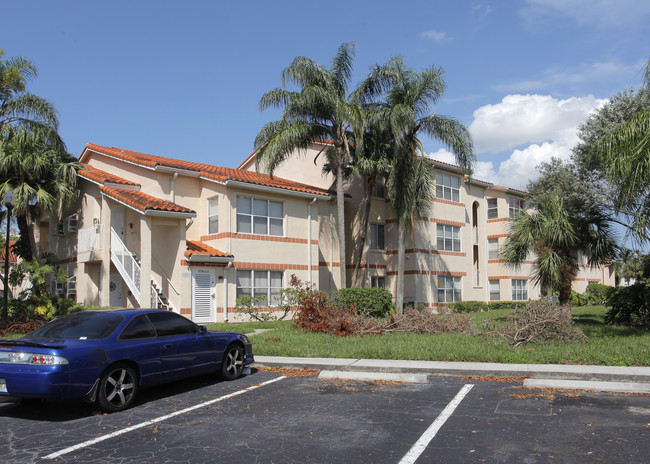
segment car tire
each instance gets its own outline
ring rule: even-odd
[[[117,412],[128,408],[133,402],[138,389],[138,385],[136,372],[129,364],[120,363],[111,366],[105,372],[100,379],[98,395],[97,401],[101,409],[106,412]]]
[[[238,378],[241,376],[244,366],[245,357],[244,348],[238,344],[230,344],[225,351],[221,368],[221,376],[227,380],[233,380]]]

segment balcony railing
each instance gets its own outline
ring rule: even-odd
[[[102,231],[102,227],[99,223],[91,226],[83,228],[78,231],[78,253],[84,253],[103,249]]]

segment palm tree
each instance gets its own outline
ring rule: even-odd
[[[38,73],[33,63],[22,57],[14,57],[3,59],[4,50],[0,49],[0,134],[7,125],[26,126],[30,128],[39,127],[47,127],[56,131],[58,127],[57,112],[51,103],[44,99],[25,91],[27,80],[37,77]]]
[[[324,143],[329,166],[335,174],[336,184],[340,273],[340,286],[347,287],[346,263],[344,196],[344,172],[352,161],[352,147],[353,141],[359,148],[362,143],[361,131],[363,126],[363,115],[360,106],[351,100],[348,91],[352,73],[352,67],[355,48],[354,44],[344,43],[339,48],[330,68],[324,68],[308,58],[298,56],[282,73],[282,87],[269,91],[261,98],[260,109],[264,110],[270,107],[283,108],[281,120],[266,124],[256,137],[255,143],[257,147],[256,162],[257,167],[262,166],[271,176],[278,166],[298,151],[306,149],[309,144],[316,142]],[[287,84],[298,86],[298,91],[287,90]]]
[[[607,179],[614,188],[614,205],[617,211],[628,211],[633,220],[629,227],[634,237],[639,240],[649,240],[650,218],[650,110],[646,109],[638,112],[626,122],[622,124],[601,140],[598,146],[598,152],[602,155]],[[644,86],[650,90],[650,59],[645,68]]]
[[[613,239],[608,220],[597,213],[586,215],[572,214],[565,206],[563,198],[557,190],[553,190],[538,197],[535,201],[535,211],[521,211],[511,223],[509,236],[501,253],[501,258],[514,268],[518,268],[531,253],[535,253],[535,279],[543,289],[559,288],[559,301],[561,305],[570,303],[572,281],[578,270],[578,253],[586,256],[589,264],[604,264],[615,257],[617,249]]]
[[[369,76],[360,86],[355,96],[374,116],[371,120],[390,128],[392,136],[391,168],[388,177],[388,190],[398,227],[398,275],[396,293],[396,305],[399,313],[403,310],[405,245],[406,227],[413,228],[417,220],[429,211],[434,183],[433,166],[426,158],[420,138],[425,135],[441,142],[454,153],[457,163],[469,171],[475,158],[471,137],[464,125],[454,119],[432,112],[432,108],[443,95],[446,87],[443,77],[443,68],[433,67],[417,72],[407,67],[401,57],[395,57],[382,66],[377,65],[372,68]]]
[[[76,174],[79,164],[75,158],[65,152],[62,148],[58,134],[46,127],[23,127],[5,126],[0,142],[0,195],[12,190],[16,197],[14,210],[20,232],[20,238],[16,249],[23,259],[30,260],[38,256],[35,238],[35,229],[36,221],[41,215],[59,212],[76,197]]]

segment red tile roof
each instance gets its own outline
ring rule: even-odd
[[[187,251],[185,252],[185,256],[188,260],[193,255],[204,255],[212,257],[227,258],[232,258],[233,256],[220,251],[200,241],[186,240],[187,247]]]
[[[329,196],[329,191],[305,184],[277,177],[272,178],[265,174],[185,161],[152,155],[111,147],[105,147],[91,143],[88,143],[80,158],[80,162],[84,162],[88,150],[100,153],[154,169],[158,166],[193,171],[198,173],[203,177],[220,182],[233,181],[316,195]]]
[[[97,169],[90,165],[84,164],[82,168],[78,172],[79,175],[86,178],[97,182],[101,184],[109,183],[126,185],[133,186],[139,186],[139,184],[119,177],[101,170]]]
[[[16,263],[18,259],[16,254],[14,253],[13,248],[16,242],[14,241],[10,241],[9,244],[9,262],[12,263]],[[5,260],[5,246],[2,246],[0,250],[0,262],[4,262]]]
[[[100,186],[100,190],[104,193],[122,202],[127,204],[144,213],[148,211],[155,211],[179,213],[185,213],[189,215],[197,214],[192,210],[168,201],[160,199],[139,191],[117,189]]]

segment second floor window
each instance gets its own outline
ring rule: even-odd
[[[493,219],[497,219],[498,217],[498,212],[497,199],[495,198],[491,198],[487,200],[487,218],[488,220]]]
[[[499,246],[498,239],[488,239],[488,259],[493,260],[499,259]]]
[[[443,224],[437,224],[437,250],[459,252],[461,251],[460,240],[460,227]]]
[[[384,230],[385,226],[382,224],[371,224],[371,247],[370,245],[371,250],[385,250]]]
[[[237,196],[237,232],[242,233],[249,233],[263,235],[283,236],[283,221],[284,215],[282,202],[256,199],[248,197]]]
[[[218,198],[217,197],[209,199],[208,214],[208,234],[214,234],[218,233]]]
[[[509,204],[509,218],[514,219],[519,212],[523,210],[524,210],[524,200],[520,199],[512,198],[508,198]]]
[[[378,175],[375,179],[375,183],[372,185],[372,189],[371,194],[374,197],[381,198],[385,198],[385,181],[383,177]]]
[[[436,172],[436,198],[457,202],[460,202],[460,177],[451,175],[440,172]]]

